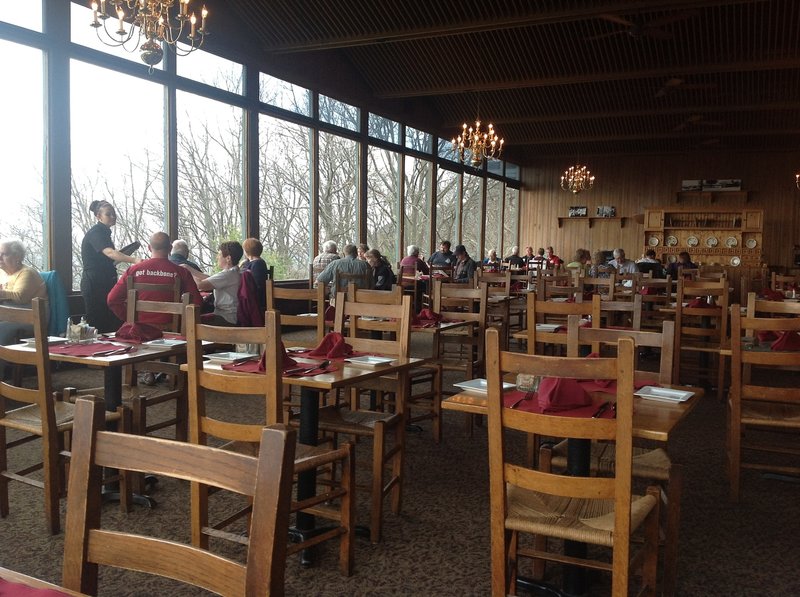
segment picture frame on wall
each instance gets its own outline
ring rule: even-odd
[[[596,213],[597,217],[607,218],[611,218],[616,217],[616,210],[615,206],[597,206]]]
[[[571,206],[569,208],[568,215],[570,218],[577,217],[588,217],[588,206]]]

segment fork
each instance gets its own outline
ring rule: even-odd
[[[515,408],[524,401],[532,400],[536,393],[534,392],[526,392],[523,396],[511,404],[509,408],[513,409]]]
[[[304,368],[300,367],[293,369],[288,370],[284,372],[285,375],[296,374],[307,374],[315,370],[319,369],[323,369],[327,368],[330,364],[330,360],[325,360],[320,363],[312,367]]]

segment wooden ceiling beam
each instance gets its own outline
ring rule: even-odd
[[[692,131],[646,134],[609,135],[578,137],[579,136],[558,138],[552,137],[543,138],[513,139],[514,147],[529,145],[547,145],[577,143],[625,141],[682,139],[693,138],[739,137],[752,136],[795,136],[800,135],[800,129],[780,128],[782,129],[734,130]]]
[[[365,34],[263,48],[268,52],[276,53],[289,53],[332,50],[387,43],[407,42],[447,36],[466,35],[489,31],[504,30],[584,20],[598,17],[604,14],[622,13],[628,15],[636,13],[647,13],[661,11],[692,10],[702,8],[763,2],[768,0],[637,0],[633,1],[615,1],[572,10],[543,12],[535,10],[526,16],[517,15],[483,20],[472,20],[459,23],[449,23],[425,28],[365,33]]]
[[[634,79],[658,78],[753,71],[788,70],[800,68],[800,57],[795,58],[743,61],[739,62],[692,65],[679,65],[661,68],[610,72],[595,72],[557,77],[535,78],[516,80],[499,80],[482,83],[462,82],[439,86],[427,86],[423,88],[398,89],[376,93],[377,97],[386,99],[458,94],[466,92],[507,90],[526,88],[552,87]]]
[[[795,102],[777,102],[739,105],[733,106],[718,106],[702,105],[653,109],[606,111],[587,113],[554,114],[518,117],[511,116],[488,119],[495,125],[539,124],[555,122],[620,118],[698,114],[702,115],[725,113],[758,112],[793,111],[800,110],[800,103]],[[455,128],[462,126],[463,120],[444,123],[442,128]]]

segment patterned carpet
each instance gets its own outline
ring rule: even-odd
[[[429,425],[424,423],[422,432],[408,434],[406,477],[402,515],[385,514],[384,542],[374,546],[365,538],[357,538],[354,575],[348,579],[338,575],[335,545],[322,546],[316,567],[303,570],[294,556],[288,560],[286,578],[288,595],[488,595],[489,587],[488,476],[485,427],[478,427],[471,438],[466,435],[463,416],[448,412],[444,416],[444,440],[439,446],[432,441]],[[800,595],[800,575],[796,574],[800,548],[796,538],[800,534],[799,485],[749,472],[744,474],[741,504],[728,503],[724,461],[725,409],[712,395],[705,398],[675,434],[669,450],[686,468],[680,544],[679,594],[691,596],[761,596]],[[11,483],[11,514],[0,522],[0,565],[58,583],[61,577],[63,534],[53,537],[45,533],[41,493],[38,489]],[[151,494],[159,503],[153,510],[138,508],[126,516],[113,504],[104,505],[103,518],[120,529],[136,529],[179,540],[188,540],[188,484],[162,480]],[[186,588],[169,581],[127,572],[102,570],[100,584],[100,595],[203,595],[201,591]],[[73,369],[56,372],[56,385],[99,385],[100,372]],[[214,406],[246,418],[261,408],[250,400],[219,397]],[[232,556],[241,555],[242,550],[219,541],[211,548]],[[369,463],[369,442],[357,445],[357,462]],[[368,495],[359,495],[358,519],[367,519]],[[428,338],[414,341],[415,354],[429,354]],[[594,583],[592,595],[608,595],[606,579]],[[359,466],[358,478],[370,473]]]

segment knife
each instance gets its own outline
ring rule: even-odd
[[[597,410],[592,416],[592,418],[600,418],[605,411],[612,405],[609,401],[604,401]]]

